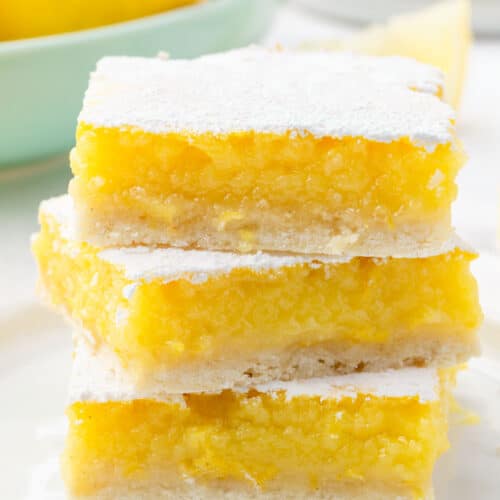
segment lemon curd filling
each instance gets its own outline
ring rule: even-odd
[[[444,242],[450,235],[450,205],[456,195],[455,177],[465,158],[454,132],[454,111],[438,98],[443,82],[438,70],[409,60],[322,52],[273,52],[255,47],[188,61],[168,61],[134,58],[104,58],[91,78],[78,124],[76,146],[70,157],[74,178],[69,186],[77,208],[79,234],[87,240],[106,246],[142,244],[248,251],[267,250],[336,254],[351,251],[363,255],[408,254],[417,247]]]
[[[447,227],[449,223],[450,206],[456,195],[455,177],[463,162],[463,154],[458,146],[440,145],[432,153],[405,140],[387,144],[356,138],[316,138],[310,135],[291,139],[290,135],[260,134],[252,132],[224,135],[152,134],[133,127],[107,128],[80,123],[77,132],[77,145],[71,156],[71,164],[74,175],[70,190],[85,214],[111,220],[116,216],[133,225],[137,221],[153,230],[167,228],[166,234],[178,242],[185,240],[192,246],[204,247],[203,237],[195,241],[187,234],[202,223],[207,227],[201,234],[235,234],[238,249],[246,251],[259,247],[265,235],[261,225],[278,228],[277,234],[316,228],[328,236],[327,251],[373,233],[403,230],[413,226],[432,227],[436,221]],[[131,231],[129,244],[138,242]],[[273,245],[272,241],[265,241],[264,247]],[[225,248],[231,243],[226,244],[214,245]]]
[[[130,369],[140,377],[164,369],[170,377],[179,370],[179,383],[186,383],[190,376],[199,375],[198,385],[174,389],[183,392],[210,389],[210,385],[229,387],[250,377],[265,376],[269,370],[270,377],[311,376],[363,368],[381,369],[409,364],[457,363],[475,352],[476,330],[481,320],[475,281],[468,268],[475,255],[453,246],[445,253],[424,258],[352,258],[246,255],[211,252],[137,248],[103,250],[73,239],[71,202],[67,196],[44,202],[40,210],[41,231],[34,240],[33,247],[39,266],[41,284],[50,302],[63,308],[75,323],[110,345]],[[220,374],[218,379],[211,380],[212,371]]]
[[[447,375],[442,375],[441,389],[434,370],[412,368],[380,374],[359,374],[267,385],[244,392],[225,391],[217,394],[190,394],[158,400],[122,392],[115,383],[116,401],[108,386],[93,381],[92,393],[76,393],[67,412],[70,424],[63,460],[64,479],[74,497],[98,495],[104,491],[111,496],[132,487],[134,492],[155,492],[157,498],[162,488],[173,491],[172,498],[191,485],[216,487],[226,480],[235,490],[267,492],[272,491],[291,491],[326,491],[338,483],[354,489],[363,486],[369,494],[355,498],[373,498],[377,488],[397,493],[393,498],[424,499],[431,485],[431,475],[436,458],[447,448]],[[79,391],[87,389],[84,382]],[[194,495],[181,498],[199,498]]]
[[[320,488],[333,478],[350,482],[402,483],[416,492],[412,498],[423,498],[429,483],[435,459],[447,446],[445,421],[438,403],[423,406],[413,398],[401,398],[395,401],[389,398],[373,400],[368,394],[342,401],[321,401],[317,398],[296,398],[290,402],[264,394],[237,395],[229,392],[216,396],[184,396],[185,405],[143,400],[129,402],[75,403],[69,409],[70,428],[64,462],[65,476],[71,491],[76,495],[89,495],[120,482],[143,482],[165,470],[170,474],[186,475],[205,481],[229,478],[265,488],[267,483],[279,477],[288,483],[292,478],[313,488]],[[311,433],[311,422],[314,422],[315,431]]]

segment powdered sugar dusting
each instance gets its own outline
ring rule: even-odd
[[[46,214],[50,215],[56,219],[60,225],[59,229],[62,237],[68,240],[74,240],[76,237],[76,217],[73,200],[70,195],[62,195],[60,196],[41,201],[39,210],[40,214]]]
[[[78,121],[105,127],[134,126],[153,133],[178,132],[195,134],[204,133],[223,134],[245,131],[296,135],[307,133],[319,137],[362,137],[377,141],[388,142],[407,137],[418,144],[430,147],[451,141],[454,115],[453,110],[435,95],[444,83],[439,70],[412,60],[398,57],[380,57],[322,51],[275,51],[257,47],[250,47],[224,53],[206,56],[193,60],[170,60],[124,57],[106,57],[98,62],[96,71],[92,75]]]
[[[103,344],[97,347],[91,345],[86,341],[85,336],[78,333],[74,338],[74,354],[70,384],[69,402],[84,401],[102,402],[128,400],[146,398],[158,400],[167,400],[183,405],[184,401],[181,395],[169,395],[159,386],[149,388],[144,390],[136,389],[136,385],[132,376],[121,364],[116,354],[107,346]]]
[[[130,247],[132,248],[108,249],[99,252],[99,258],[123,268],[128,279],[148,281],[159,278],[166,282],[182,279],[186,279],[195,284],[202,284],[212,276],[227,274],[236,269],[251,269],[255,271],[263,271],[284,268],[303,264],[308,265],[316,262],[327,263],[338,263],[347,262],[351,259],[347,257],[276,255],[259,252],[252,254],[241,254],[217,251],[187,250],[175,248],[168,248]]]
[[[365,373],[365,372],[295,381],[275,382],[259,385],[255,388],[260,392],[273,393],[285,392],[287,400],[302,396],[319,396],[323,399],[329,399],[333,397],[355,397],[359,393],[388,397],[418,397],[423,401],[435,400],[438,396],[437,392],[438,382],[437,371],[432,368],[405,368],[397,370],[389,370],[378,373]]]

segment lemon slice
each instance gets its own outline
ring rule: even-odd
[[[433,65],[442,70],[445,76],[445,100],[456,108],[459,107],[467,64],[468,52],[472,37],[470,23],[470,0],[448,0],[411,13],[390,18],[386,24],[373,26],[343,40],[318,41],[305,44],[305,48],[325,48],[335,50],[348,50],[376,55],[399,55],[413,58],[421,62]]]

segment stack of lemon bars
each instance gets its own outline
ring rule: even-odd
[[[453,234],[449,211],[456,192],[455,176],[466,159],[455,133],[453,110],[444,102],[441,72],[409,59],[322,52],[296,52],[252,47],[188,61],[119,57],[102,58],[91,78],[77,128],[77,144],[71,155],[72,178],[68,195],[42,202],[40,209],[41,230],[33,242],[44,297],[70,318],[76,332],[68,414],[69,428],[62,466],[69,497],[81,499],[280,499],[393,500],[432,498],[432,472],[438,456],[447,448],[447,414],[455,368],[477,352],[477,330],[481,320],[476,284],[468,266],[475,255]]]

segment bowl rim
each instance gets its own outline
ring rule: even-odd
[[[229,5],[241,2],[243,0],[202,0],[201,3],[182,6],[168,11],[139,18],[76,31],[47,35],[36,37],[5,41],[0,41],[0,55],[7,54],[27,52],[44,48],[58,47],[74,45],[90,40],[103,40],[117,36],[128,34],[132,31],[142,30],[160,26],[167,21],[174,21],[178,18],[184,17],[187,11],[197,11],[202,12],[216,9]]]

